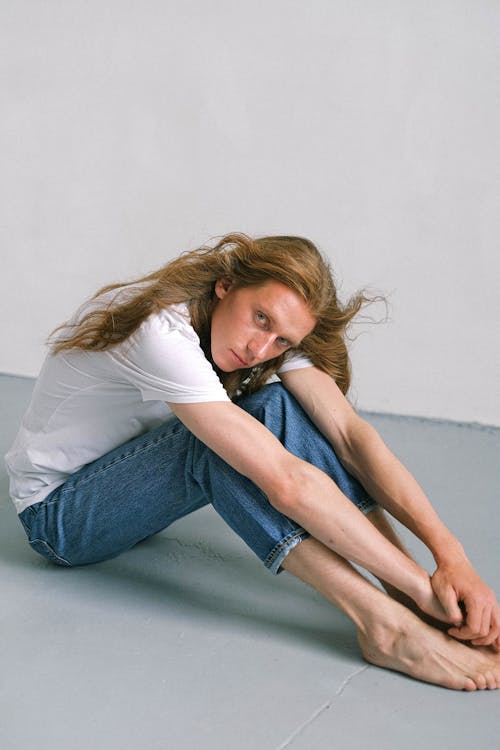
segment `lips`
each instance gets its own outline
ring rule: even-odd
[[[249,364],[244,360],[240,357],[232,350],[231,351],[232,353],[238,362],[244,367],[249,367]]]

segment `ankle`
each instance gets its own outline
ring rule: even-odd
[[[382,656],[387,657],[393,653],[394,647],[399,637],[397,631],[393,628],[378,623],[378,624],[366,630],[358,629],[358,641],[362,654],[366,660],[371,661]]]
[[[410,634],[418,617],[404,606],[393,600],[389,599],[388,606],[383,609],[378,611],[377,614],[366,619],[358,629],[364,639],[383,652],[391,650],[396,642],[402,638]]]
[[[412,638],[412,617],[409,612],[409,618],[403,617],[394,623],[382,622],[378,622],[374,624],[366,631],[358,630],[358,641],[363,655],[365,659],[372,662],[382,660],[386,661],[390,659],[397,658],[404,659],[413,649],[411,648]]]

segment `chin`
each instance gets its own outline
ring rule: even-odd
[[[213,357],[213,354],[212,356],[212,361],[216,368],[222,372],[226,373],[232,371],[232,369],[226,364]]]

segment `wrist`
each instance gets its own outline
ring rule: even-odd
[[[438,567],[456,564],[458,562],[468,561],[465,551],[461,543],[452,534],[447,538],[442,540],[431,548],[434,559]]]

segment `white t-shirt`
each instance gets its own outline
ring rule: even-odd
[[[230,400],[216,373],[201,349],[199,338],[191,324],[187,303],[175,305],[149,316],[133,334],[123,342],[105,351],[66,350],[54,355],[48,355],[35,385],[31,401],[13,446],[5,458],[10,480],[10,493],[18,513],[42,500],[77,470],[122,444],[172,418],[172,411],[165,402],[180,403],[225,402]],[[307,357],[294,353],[282,367],[279,372],[310,366],[311,362]],[[95,302],[79,310],[77,316]]]

